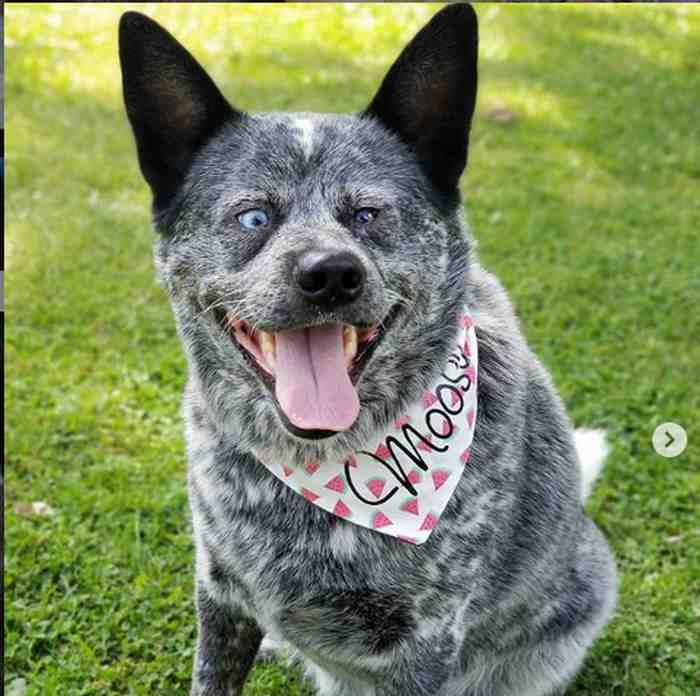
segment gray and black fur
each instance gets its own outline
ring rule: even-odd
[[[120,22],[120,53],[126,109],[135,134],[141,169],[152,190],[158,275],[170,298],[190,369],[184,404],[189,461],[189,488],[196,546],[196,597],[199,631],[192,695],[238,694],[266,634],[302,659],[324,696],[531,696],[561,692],[576,673],[587,649],[612,614],[616,593],[615,565],[603,536],[582,510],[582,471],[570,422],[548,374],[526,344],[502,285],[479,265],[470,234],[463,224],[458,182],[467,160],[468,134],[476,97],[477,29],[475,12],[467,5],[452,5],[439,12],[399,56],[367,110],[357,115],[245,114],[233,108],[190,54],[150,18],[128,11]],[[478,416],[470,462],[436,529],[425,544],[414,546],[351,524],[312,505],[284,485],[256,460],[255,450],[281,462],[336,457],[363,446],[373,431],[388,424],[434,380],[448,355],[459,310],[466,302],[475,319],[479,350]],[[384,322],[386,327],[357,384],[362,410],[349,431],[311,439],[289,430],[280,414],[273,394],[221,322],[226,311],[267,332],[338,321],[365,327]],[[366,276],[362,294],[350,303],[322,306],[306,301],[294,281],[295,263],[307,251],[351,254]],[[237,214],[252,207],[269,211],[269,223],[254,231],[242,229]],[[353,212],[363,207],[379,211],[368,225],[355,222]]]

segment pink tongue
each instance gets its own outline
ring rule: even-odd
[[[357,393],[349,378],[345,363],[343,347],[343,328],[341,324],[331,324],[318,327],[284,331],[276,334],[276,398],[291,424],[303,429],[321,429],[339,431],[347,430],[357,418],[359,411],[359,401]]]

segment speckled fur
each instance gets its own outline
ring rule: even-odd
[[[580,473],[570,423],[548,374],[526,344],[508,298],[498,280],[481,267],[460,206],[449,206],[434,192],[409,148],[376,119],[353,115],[249,114],[222,127],[197,153],[175,197],[156,213],[155,259],[160,279],[169,296],[189,367],[184,407],[189,463],[189,487],[195,542],[199,636],[192,695],[238,694],[265,633],[282,642],[303,662],[323,696],[532,696],[561,692],[580,666],[586,650],[610,616],[615,602],[615,565],[603,537],[582,509]],[[255,459],[256,449],[281,462],[333,458],[362,445],[372,431],[387,424],[436,377],[447,355],[458,311],[466,302],[474,316],[479,346],[478,415],[470,462],[435,531],[424,545],[414,546],[348,523],[315,507],[286,487]],[[380,321],[399,302],[401,317],[387,332],[358,384],[361,414],[349,431],[315,443],[294,437],[281,425],[272,396],[213,317],[212,306],[223,306],[266,331],[331,321],[369,325]],[[290,260],[303,248],[351,250],[367,268],[367,292],[356,302],[327,314],[306,306],[292,290]],[[236,206],[263,198],[273,201],[281,222],[269,233],[244,232],[236,225]],[[370,232],[358,232],[342,222],[343,211],[367,205],[383,209]]]

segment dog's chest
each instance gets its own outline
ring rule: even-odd
[[[228,488],[200,476],[191,476],[190,491],[198,553],[198,576],[224,602],[238,605],[257,620],[263,628],[310,652],[325,651],[324,646],[333,646],[347,657],[377,658],[414,629],[416,622],[406,583],[410,579],[383,572],[382,566],[363,544],[367,543],[362,530],[339,520],[312,506],[291,491],[273,482],[254,480],[242,475],[235,486]]]

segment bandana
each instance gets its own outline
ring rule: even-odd
[[[477,343],[473,320],[466,309],[459,318],[456,341],[440,375],[431,388],[386,430],[372,438],[365,449],[358,450],[337,461],[271,464],[258,457],[273,474],[310,503],[350,522],[413,544],[424,543],[438,524],[442,513],[455,490],[469,458],[476,418],[477,398]]]

